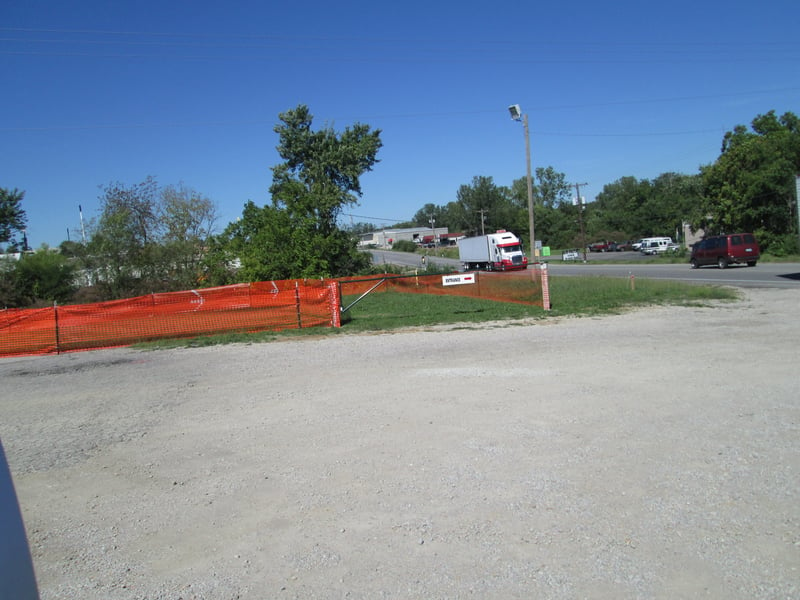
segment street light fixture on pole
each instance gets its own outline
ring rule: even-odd
[[[528,114],[522,115],[520,105],[516,104],[508,107],[511,118],[516,121],[522,121],[524,125],[524,129],[526,148],[527,172],[527,188],[530,238],[531,261],[533,261],[536,253],[535,246],[534,212],[533,199],[533,192],[531,166],[531,158],[528,119]]]

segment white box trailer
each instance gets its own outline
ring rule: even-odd
[[[527,259],[522,250],[522,246],[518,237],[512,233],[502,230],[495,233],[458,240],[459,258],[465,271],[475,270],[500,271],[523,269],[527,268]]]

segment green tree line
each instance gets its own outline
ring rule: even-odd
[[[631,240],[652,236],[680,236],[685,222],[695,231],[701,230],[708,234],[742,231],[754,232],[765,250],[778,256],[798,252],[797,205],[795,197],[795,178],[800,172],[800,128],[797,115],[787,113],[779,117],[772,111],[754,118],[750,130],[740,125],[724,136],[720,156],[713,164],[702,166],[697,174],[664,173],[651,180],[627,176],[606,184],[593,203],[577,202],[579,186],[570,183],[566,175],[550,167],[536,169],[533,178],[533,204],[537,237],[544,245],[556,248],[576,247],[599,240]],[[429,226],[432,218],[438,226],[447,226],[450,231],[474,235],[500,228],[509,229],[521,235],[526,244],[530,244],[527,215],[527,185],[525,177],[516,180],[508,187],[495,184],[490,176],[477,176],[469,184],[460,186],[454,201],[441,205],[425,204],[406,225]]]
[[[370,258],[357,250],[357,233],[370,230],[369,224],[341,225],[344,210],[360,201],[360,178],[376,166],[381,132],[359,122],[339,132],[328,126],[315,130],[309,108],[301,105],[279,115],[277,150],[283,162],[273,167],[269,203],[245,202],[241,217],[217,233],[216,205],[208,198],[184,184],[161,187],[153,176],[133,185],[111,183],[101,188],[99,217],[89,221],[87,243],[64,241],[57,251],[26,253],[24,192],[0,187],[0,242],[8,253],[21,253],[0,262],[0,306],[33,306],[56,302],[86,302],[246,281],[311,277],[337,277],[368,271]],[[593,203],[575,202],[581,187],[551,166],[534,170],[533,198],[536,233],[543,244],[555,248],[577,247],[598,240],[625,240],[654,235],[676,235],[685,223],[709,233],[744,231],[755,233],[765,251],[777,255],[798,253],[795,178],[800,171],[800,122],[795,114],[768,112],[753,119],[750,128],[740,125],[724,135],[719,158],[694,174],[664,173],[652,180],[624,177],[605,185]],[[404,226],[435,226],[470,235],[502,229],[514,230],[529,246],[527,180],[523,177],[506,186],[496,184],[491,176],[480,175],[455,190],[455,199],[442,205],[424,204]]]

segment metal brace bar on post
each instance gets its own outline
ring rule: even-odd
[[[346,307],[341,309],[342,314],[343,313],[350,309],[378,287],[388,280],[385,278],[380,280],[376,284],[366,291],[349,305]]]

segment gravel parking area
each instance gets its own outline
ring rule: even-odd
[[[344,335],[261,344],[146,352],[127,349],[1,360],[0,432],[25,518],[42,599],[139,600],[149,599],[380,598],[403,599],[462,598],[665,598],[784,599],[800,597],[800,347],[799,290],[747,290],[741,301],[698,307],[655,307],[607,317],[441,328],[372,335]]]

